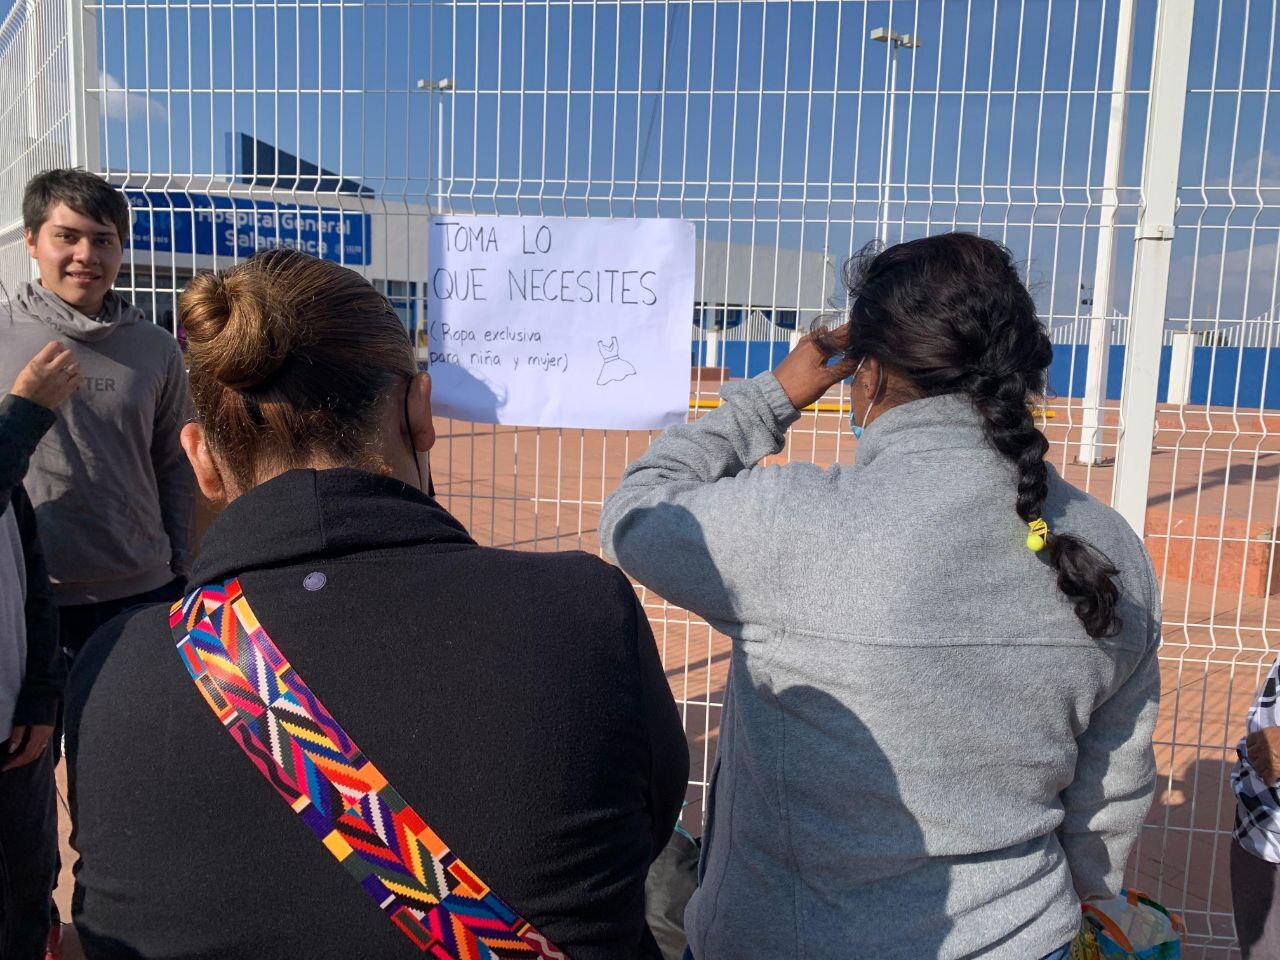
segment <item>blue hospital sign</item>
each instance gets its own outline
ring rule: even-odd
[[[131,206],[132,222],[130,244],[133,249],[165,253],[248,257],[258,250],[280,247],[293,248],[332,261],[354,265],[370,264],[371,216],[365,213],[218,195],[125,191]]]

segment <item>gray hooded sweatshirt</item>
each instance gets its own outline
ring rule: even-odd
[[[47,343],[55,339],[74,350],[86,384],[58,410],[58,420],[37,446],[25,484],[35,509],[50,578],[62,606],[120,599],[155,589],[188,571],[195,480],[179,442],[180,427],[194,415],[181,352],[172,335],[147,321],[144,314],[112,291],[97,319],[83,315],[36,283],[23,283],[0,309],[0,390],[7,390],[26,363]]]
[[[695,423],[669,428],[629,470],[603,510],[600,535],[606,551],[639,582],[703,617],[734,641],[706,820],[700,886],[685,916],[696,960],[748,960],[766,957],[1033,960],[1067,943],[1079,928],[1079,899],[1114,894],[1148,807],[1155,775],[1151,739],[1159,698],[1157,592],[1144,546],[1118,515],[1051,474],[1044,516],[1053,530],[1078,534],[1106,554],[1121,573],[1123,628],[1101,641],[1088,637],[1045,560],[1025,547],[1027,527],[1016,515],[1013,466],[985,443],[980,416],[963,396],[929,398],[890,409],[865,430],[854,467],[759,466],[757,461],[780,450],[797,413],[772,373],[726,388],[724,405]]]

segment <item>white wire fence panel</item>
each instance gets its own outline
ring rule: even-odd
[[[438,202],[452,213],[683,217],[696,223],[700,242],[695,358],[710,368],[691,384],[694,408],[714,405],[723,371],[739,377],[771,366],[791,332],[767,335],[752,324],[783,316],[801,329],[842,300],[839,268],[852,253],[877,237],[890,242],[948,229],[971,229],[1007,242],[1028,268],[1046,324],[1079,323],[1094,271],[1119,3],[1025,3],[702,2],[454,3],[436,7],[430,79],[452,81],[439,103]],[[467,427],[450,439],[432,463],[452,462],[469,487],[449,489],[464,520],[492,524],[496,541],[595,549],[599,506],[626,463],[644,450],[648,436],[557,431],[501,431]],[[684,712],[696,761],[690,799],[700,802],[713,751],[728,662],[728,642],[693,616],[641,590]],[[834,395],[829,406],[794,427],[783,460],[849,461],[853,449]],[[1122,169],[1116,217],[1122,229],[1136,219],[1136,162]],[[1055,411],[1056,457],[1066,467],[1076,404]],[[1136,59],[1149,64],[1153,3],[1139,3]],[[1110,495],[1110,471],[1076,470],[1105,497]],[[869,35],[879,26],[921,41],[877,43]],[[1130,112],[1140,130],[1145,90],[1129,89]],[[1083,360],[1065,351],[1066,383]],[[1116,274],[1125,285],[1131,266],[1122,255]],[[498,464],[492,478],[475,474]]]
[[[412,330],[422,329],[428,212],[594,217],[682,217],[698,232],[690,408],[714,405],[722,377],[753,374],[781,359],[791,338],[842,301],[840,267],[863,244],[968,229],[1005,241],[1025,265],[1047,325],[1079,324],[1087,306],[1103,213],[1124,227],[1134,222],[1136,163],[1121,168],[1109,206],[1102,190],[1120,0],[938,3],[640,0],[580,2],[144,2],[109,0],[92,6],[85,67],[91,163],[129,191],[135,207],[134,236],[122,282],[158,322],[178,324],[175,295],[195,269],[224,267],[263,246],[293,244],[345,262],[383,286]],[[532,549],[599,548],[595,532],[602,499],[650,439],[643,434],[511,429],[452,423],[431,461],[440,494],[483,541]],[[727,642],[691,615],[645,594],[696,752],[690,819],[700,818],[727,666]],[[850,460],[852,450],[835,395],[829,407],[797,424],[783,459]],[[1149,61],[1154,0],[1139,0],[1133,75]],[[1066,467],[1077,404],[1058,409],[1055,457]],[[1067,349],[1059,366],[1069,385],[1083,369],[1078,353]],[[1076,471],[1088,486],[1109,496],[1110,472]],[[1139,125],[1146,96],[1139,83],[1127,93],[1130,116]],[[911,40],[872,41],[881,26]],[[1128,283],[1129,263],[1119,257],[1116,289]]]
[[[1210,956],[1234,954],[1227,858],[1235,805],[1227,784],[1246,710],[1280,649],[1276,603],[1275,533],[1280,512],[1280,439],[1274,361],[1280,342],[1274,317],[1280,290],[1280,52],[1277,48],[1280,7],[1275,1],[1225,5],[1202,0],[1195,6],[1167,323],[1168,401],[1159,408],[1149,489],[1147,536],[1164,600],[1164,707],[1157,745],[1162,776],[1155,809],[1140,844],[1139,861],[1151,871],[1141,879],[1151,893],[1186,917],[1192,942]]]
[[[1055,462],[1070,480],[1105,500],[1112,496],[1112,468],[1077,464],[1087,343],[1096,317],[1114,317],[1104,343],[1125,345],[1156,0],[952,0],[948,1],[566,0],[324,0],[108,0],[87,6],[81,56],[64,0],[16,4],[0,29],[0,80],[10,147],[0,186],[14,211],[24,179],[38,168],[82,161],[129,191],[136,222],[121,284],[155,319],[181,332],[175,296],[195,270],[228,266],[264,246],[293,245],[352,266],[385,291],[414,335],[424,328],[427,219],[431,212],[588,217],[682,217],[698,228],[690,415],[715,404],[721,380],[769,368],[797,334],[842,303],[841,264],[865,244],[964,228],[1005,241],[1023,264],[1056,349],[1046,424]],[[1189,919],[1193,951],[1227,952],[1231,939],[1222,832],[1231,819],[1224,774],[1243,710],[1272,651],[1270,591],[1280,452],[1267,408],[1276,288],[1280,187],[1274,99],[1275,2],[1198,3],[1165,374],[1181,404],[1161,408],[1148,523],[1166,600],[1166,694],[1159,735],[1161,789],[1130,876]],[[430,464],[440,498],[483,542],[523,549],[597,549],[602,500],[653,437],[647,433],[513,428],[444,422]],[[696,830],[714,750],[729,657],[729,642],[692,615],[642,590],[695,757],[686,820]],[[853,452],[838,391],[794,427],[780,461],[850,462]],[[1115,452],[1117,420],[1113,402],[1103,413],[1102,453]],[[1115,243],[1114,275],[1097,268],[1105,244]],[[18,271],[17,245],[0,243],[0,262]],[[84,91],[83,109],[66,93],[68,70]]]
[[[70,47],[67,19],[68,5],[64,0],[33,0],[12,4],[0,25],[0,157],[0,188],[6,197],[21,197],[23,185],[30,176],[48,167],[69,165],[73,158],[69,119],[72,109]],[[2,219],[6,226],[20,219],[19,211],[12,206]]]
[[[21,199],[23,186],[30,177],[43,169],[73,165],[76,155],[75,129],[71,119],[74,111],[73,56],[67,0],[23,0],[8,6],[0,23],[0,195],[8,200],[0,222],[0,274],[6,286],[30,276],[29,260],[21,241]]]

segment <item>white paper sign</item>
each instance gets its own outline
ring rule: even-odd
[[[434,409],[439,415],[477,422],[530,426],[651,430],[686,421],[690,388],[690,330],[693,314],[695,229],[690,222],[666,219],[591,220],[514,217],[439,217],[429,220],[428,338]]]

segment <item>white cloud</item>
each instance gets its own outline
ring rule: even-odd
[[[1252,188],[1273,188],[1280,187],[1280,154],[1269,150],[1265,150],[1244,159],[1237,157],[1235,166],[1229,176],[1222,173],[1227,157],[1222,157],[1223,162],[1217,173],[1206,176],[1204,186],[1214,188],[1233,188],[1238,191],[1246,191]],[[1182,180],[1195,179],[1196,171],[1184,171]],[[1218,166],[1215,155],[1208,160],[1209,166]],[[1188,183],[1187,187],[1194,187],[1194,184]]]
[[[100,79],[102,112],[107,119],[140,121],[167,122],[167,112],[161,104],[142,93],[125,89],[115,77],[103,70]]]

